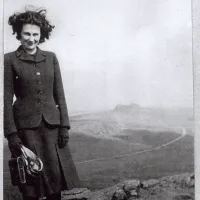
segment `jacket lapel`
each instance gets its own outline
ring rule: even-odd
[[[35,61],[37,62],[41,62],[45,60],[46,59],[46,55],[44,51],[42,51],[38,46],[37,48],[37,52]]]
[[[29,54],[25,52],[25,51],[21,45],[16,51],[16,56],[21,60],[25,61],[40,62],[44,61],[46,59],[46,55],[44,51],[42,51],[38,46],[37,49],[36,57],[35,58]]]

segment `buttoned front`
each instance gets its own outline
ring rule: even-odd
[[[4,60],[5,64],[4,75],[4,128],[5,136],[20,129],[37,127],[40,123],[43,116],[46,121],[50,124],[55,125],[65,126],[70,128],[68,113],[62,82],[59,65],[56,55],[52,52],[43,51],[38,48],[36,57],[34,58],[26,53],[21,46],[15,51],[7,54],[5,54]],[[16,100],[13,105],[13,97],[14,93],[16,97]]]

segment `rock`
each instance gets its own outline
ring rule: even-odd
[[[123,189],[119,188],[114,192],[112,199],[113,200],[122,200],[126,199],[127,196]]]
[[[127,199],[130,200],[148,200],[146,199],[135,197],[131,197]]]
[[[110,200],[110,198],[109,198],[102,192],[96,192],[92,194],[91,199],[92,200]]]
[[[194,175],[191,176],[187,178],[185,183],[186,185],[186,186],[190,187],[194,187],[195,184]]]
[[[138,180],[128,180],[124,182],[124,189],[125,193],[127,191],[138,189],[141,185],[141,182]]]
[[[139,195],[137,190],[131,190],[130,192],[130,196],[133,197],[137,197]]]
[[[140,190],[141,184],[142,183],[138,180],[129,180],[124,182],[124,186],[123,188],[125,192],[128,197],[134,197],[132,196],[136,197],[139,197]]]
[[[64,191],[62,194],[62,200],[84,200],[91,199],[91,191],[86,188],[75,188],[73,189],[68,191]]]
[[[123,184],[119,184],[105,189],[103,189],[99,191],[93,192],[91,200],[109,200],[118,199],[123,198],[124,195],[126,195],[123,189],[122,190]]]
[[[148,188],[156,185],[159,184],[159,180],[155,179],[152,179],[148,180],[142,181],[141,186],[143,188]]]
[[[194,198],[192,196],[188,195],[178,195],[174,197],[173,196],[173,200],[194,200]]]
[[[63,195],[73,195],[82,193],[86,191],[88,191],[88,189],[86,188],[73,188],[75,189],[67,190],[63,191]]]

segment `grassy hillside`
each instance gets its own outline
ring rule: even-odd
[[[121,139],[125,141],[130,144],[138,143],[147,145],[152,147],[156,147],[160,145],[164,144],[175,139],[181,135],[178,133],[166,131],[161,131],[155,132],[147,130],[137,130],[125,129],[118,135],[116,137]]]
[[[82,181],[85,186],[95,189],[96,188],[101,188],[112,185],[122,180],[132,178],[146,179],[151,178],[158,178],[163,176],[168,175],[178,174],[184,172],[193,172],[194,168],[193,136],[187,136],[183,138],[170,146],[164,148],[157,151],[148,152],[140,154],[135,155],[131,155],[115,159],[110,159],[77,165],[80,176]]]
[[[75,160],[78,161],[88,160],[96,158],[109,157],[107,158],[114,156],[127,153],[139,151],[145,149],[149,148],[151,147],[147,144],[129,144],[125,141],[120,139],[101,137],[101,138],[89,136],[88,135],[72,133],[70,139],[70,148]]]
[[[188,135],[175,143],[169,146],[159,150],[135,155],[130,155],[125,157],[109,159],[110,157],[140,151],[144,149],[150,148],[150,146],[136,144],[134,145],[135,140],[128,139],[128,143],[126,140],[116,140],[96,138],[78,134],[71,135],[70,148],[77,166],[78,172],[83,185],[93,189],[106,187],[114,184],[124,179],[133,178],[137,178],[144,179],[161,177],[165,175],[170,175],[185,172],[193,172],[194,166],[193,137]],[[9,151],[5,146],[4,155],[4,173],[5,171],[4,184],[9,184],[9,174],[5,173],[8,171],[7,162],[9,158]],[[100,158],[103,157],[106,159],[92,162],[80,163],[81,161],[88,160],[95,158]],[[165,141],[166,134],[161,134],[165,136],[163,141]],[[152,138],[154,138],[155,134],[152,134]]]

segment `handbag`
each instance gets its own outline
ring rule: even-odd
[[[17,186],[23,184],[25,184],[29,182],[29,180],[33,180],[37,178],[43,170],[43,163],[40,158],[29,149],[21,145],[20,151],[21,149],[21,154],[20,156],[16,158],[12,158],[8,161],[11,178],[11,181],[12,185]]]

